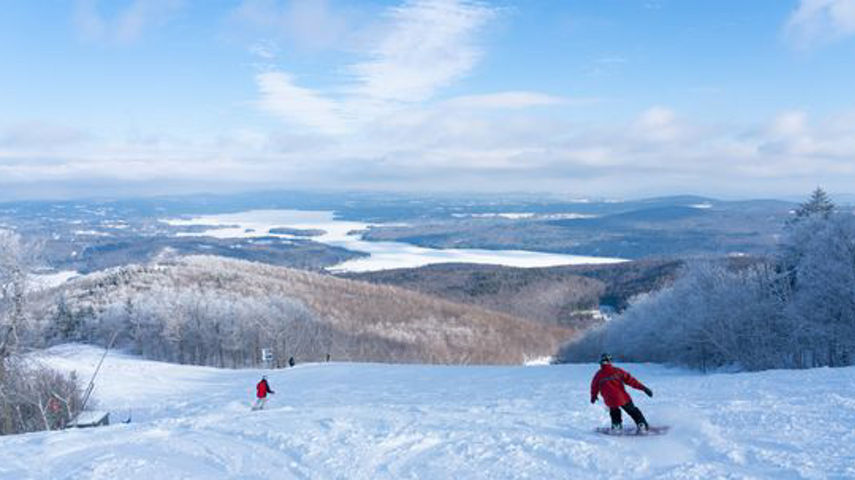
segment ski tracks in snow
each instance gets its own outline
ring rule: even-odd
[[[355,364],[299,365],[295,368],[266,372],[276,393],[263,411],[248,411],[261,370],[221,370],[165,364],[119,355],[109,357],[95,390],[102,406],[134,411],[134,423],[100,428],[0,437],[0,479],[151,480],[158,478],[207,479],[293,478],[298,479],[419,479],[434,478],[509,479],[574,478],[855,478],[855,396],[851,393],[855,368],[705,375],[651,365],[630,365],[626,368],[656,391],[654,399],[632,394],[652,425],[671,425],[668,435],[642,438],[603,436],[592,430],[609,422],[605,408],[588,404],[588,387],[595,365],[577,365],[530,367],[458,367]],[[77,370],[86,379],[100,351],[78,346],[61,349],[54,366]],[[42,356],[50,363],[50,351]]]

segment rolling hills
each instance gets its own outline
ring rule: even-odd
[[[521,363],[527,359],[553,355],[560,344],[575,335],[574,329],[541,323],[392,286],[377,285],[310,272],[226,258],[197,256],[177,258],[165,263],[120,267],[73,279],[54,291],[43,293],[41,318],[55,323],[58,307],[51,299],[60,294],[66,317],[73,320],[75,334],[84,339],[100,338],[102,342],[113,329],[121,329],[126,340],[145,353],[141,338],[156,344],[166,343],[169,351],[149,350],[149,356],[188,363],[245,365],[249,359],[230,361],[236,355],[254,355],[249,345],[277,344],[289,355],[299,347],[301,357],[319,359],[330,353],[334,359],[345,360],[447,363]],[[207,342],[212,342],[214,350],[198,351]],[[302,336],[274,338],[300,331]],[[286,305],[273,311],[271,305]]]

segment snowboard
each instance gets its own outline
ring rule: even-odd
[[[639,436],[654,436],[666,434],[670,428],[669,426],[650,426],[647,431],[638,431],[636,427],[625,427],[622,429],[613,429],[609,427],[599,427],[594,430],[598,433],[614,436],[630,436],[634,437]]]

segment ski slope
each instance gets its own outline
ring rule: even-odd
[[[261,370],[222,370],[145,361],[128,355],[110,354],[94,389],[101,408],[111,410],[113,423],[132,412],[133,422],[105,427],[0,437],[0,479],[361,479],[396,479],[721,478],[855,478],[855,368],[706,375],[654,365],[622,365],[655,391],[652,400],[633,390],[633,396],[652,424],[673,426],[669,434],[657,437],[611,437],[591,432],[609,420],[601,404],[589,404],[588,385],[596,365],[516,367],[463,367],[365,364],[308,364],[267,373],[275,394],[264,411],[248,411]],[[85,383],[100,355],[100,350],[75,344],[50,349],[36,358],[62,370],[77,370]]]

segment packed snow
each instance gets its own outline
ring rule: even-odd
[[[110,353],[96,382],[97,409],[110,410],[113,426],[0,437],[0,479],[230,479],[283,478],[316,479],[485,478],[496,479],[609,478],[855,478],[855,368],[707,375],[655,365],[620,364],[655,391],[652,400],[632,389],[632,395],[652,425],[671,425],[667,436],[613,437],[594,433],[594,428],[609,423],[603,404],[590,405],[588,387],[596,365],[468,367],[331,363],[298,365],[292,369],[266,371],[274,394],[265,411],[251,412],[249,408],[262,370],[227,370],[166,364]],[[85,384],[102,351],[86,346],[61,346],[37,356],[39,360],[63,370],[76,370]],[[130,424],[119,423],[130,414]]]
[[[397,268],[413,268],[435,263],[456,262],[502,265],[516,267],[543,267],[574,264],[622,263],[623,259],[514,250],[454,249],[440,249],[420,247],[408,243],[387,241],[367,241],[362,238],[362,234],[371,224],[335,219],[332,211],[283,210],[257,210],[237,213],[205,216],[189,219],[164,219],[165,223],[176,226],[191,226],[206,225],[214,228],[203,232],[181,232],[181,236],[208,236],[218,238],[246,238],[272,236],[294,238],[288,234],[272,234],[270,230],[279,227],[307,230],[322,230],[323,234],[311,238],[315,241],[355,251],[367,253],[371,256],[346,261],[330,268],[331,271],[363,272]]]

